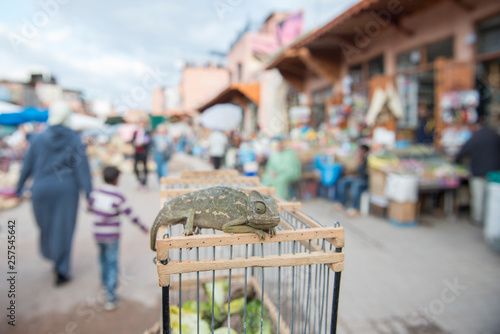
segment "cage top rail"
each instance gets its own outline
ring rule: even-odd
[[[182,172],[180,177],[183,178],[190,178],[211,177],[215,177],[213,176],[222,177],[229,177],[240,176],[239,172],[237,170],[233,169],[221,169],[221,170],[199,171],[186,171]]]
[[[178,196],[203,189],[202,187],[193,188],[173,189],[163,189],[160,194],[161,198],[174,197]],[[245,192],[250,192],[251,190],[255,190],[265,195],[270,196],[275,196],[275,190],[273,187],[259,186],[250,186],[248,187],[243,187],[238,189]],[[279,200],[282,201],[284,200]]]
[[[260,239],[256,234],[252,233],[231,234],[227,233],[219,234],[209,234],[186,236],[169,237],[165,239],[161,237],[169,233],[168,227],[160,227],[157,239],[157,259],[164,260],[167,258],[164,253],[165,250],[174,249],[200,247],[224,246],[269,243],[273,243],[293,241],[311,240],[316,239],[344,239],[344,231],[342,227],[325,227],[278,231],[275,236],[271,237],[266,235],[266,239]]]
[[[169,177],[161,179],[161,185],[174,185],[197,184],[205,184],[203,183],[212,184],[220,183],[222,184],[226,183],[235,184],[250,184],[255,186],[260,185],[260,181],[259,177],[253,176],[238,176],[224,177],[220,175],[213,176],[198,177],[176,178],[171,178]]]

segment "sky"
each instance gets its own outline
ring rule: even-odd
[[[305,27],[306,31],[324,24],[354,4],[357,0],[151,0],[142,1],[136,0],[20,0],[12,1],[2,0],[0,4],[0,79],[27,81],[31,72],[41,72],[52,73],[63,88],[82,90],[87,99],[106,99],[118,104],[137,87],[144,87],[146,77],[148,86],[176,86],[179,82],[183,61],[198,62],[212,60],[221,60],[220,56],[215,56],[211,51],[227,53],[231,44],[249,20],[256,27],[273,11],[304,11]],[[151,100],[149,95],[136,100],[140,108],[150,108]]]

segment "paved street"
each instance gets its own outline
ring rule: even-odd
[[[339,333],[500,333],[500,283],[500,255],[493,253],[483,241],[481,230],[468,224],[464,219],[453,222],[424,216],[419,227],[410,229],[392,227],[384,220],[371,217],[348,219],[342,214],[334,212],[330,203],[320,199],[305,203],[304,210],[325,224],[332,224],[338,220],[346,230],[345,269],[342,277]],[[152,261],[154,255],[149,249],[148,237],[133,225],[124,220],[120,254],[121,280],[120,294],[123,299],[122,307],[111,313],[102,311],[97,250],[91,232],[91,216],[85,212],[82,202],[74,243],[72,268],[73,282],[57,289],[53,285],[52,267],[38,253],[38,231],[32,216],[30,203],[26,202],[14,209],[0,214],[1,244],[5,245],[5,227],[8,218],[15,218],[18,224],[17,237],[18,276],[17,289],[17,328],[8,327],[2,313],[0,333],[40,333],[44,334],[77,333],[140,333],[160,318],[160,290],[157,285],[156,271]],[[122,175],[120,186],[145,222],[152,222],[159,207],[159,193],[154,175],[150,175],[151,189],[147,192],[136,192],[133,175]],[[170,169],[174,175],[184,168],[197,169],[209,169],[208,163],[183,155],[176,155]],[[6,285],[2,282],[0,292],[2,296],[0,308],[6,312]],[[0,257],[6,259],[6,247],[1,246]],[[3,259],[0,266],[3,274],[7,271]],[[94,183],[100,183],[97,176]]]

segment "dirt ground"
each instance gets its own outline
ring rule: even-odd
[[[338,220],[344,228],[346,237],[344,270],[341,283],[338,334],[445,334],[500,334],[500,284],[500,255],[492,251],[484,240],[481,229],[468,223],[466,216],[451,222],[437,215],[423,216],[416,228],[396,228],[385,220],[371,216],[351,218],[334,211],[332,203],[322,199],[315,199],[304,203],[304,211],[326,225],[332,225]],[[112,312],[103,311],[96,246],[92,236],[91,216],[85,212],[82,202],[73,244],[72,265],[73,279],[67,286],[55,288],[51,265],[40,256],[38,248],[38,229],[33,219],[30,202],[26,201],[14,209],[0,212],[0,311],[0,334],[74,334],[78,333],[107,334],[141,334],[160,319],[160,303],[161,291],[158,286],[156,268],[153,262],[154,253],[149,249],[149,237],[124,219],[120,249],[120,288],[118,292],[122,299],[120,307]],[[6,225],[8,219],[17,219],[17,233],[16,327],[7,326],[6,241]],[[150,191],[137,193],[135,177],[130,174],[124,174],[119,185],[142,219],[150,224],[159,210],[159,192],[155,176],[150,175]],[[170,164],[173,175],[184,169],[206,169],[211,168],[205,161],[178,154]],[[100,184],[96,175],[95,184]]]

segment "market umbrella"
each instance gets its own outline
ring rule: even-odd
[[[69,119],[69,127],[75,131],[79,131],[99,129],[104,129],[104,121],[96,117],[81,114],[73,113]]]
[[[22,109],[20,106],[10,103],[4,101],[0,101],[0,114],[7,113],[17,113],[21,111]]]
[[[236,129],[240,126],[242,119],[242,108],[238,106],[231,104],[219,104],[211,107],[204,111],[200,118],[201,124],[205,127],[212,130],[218,130],[227,131]]]

